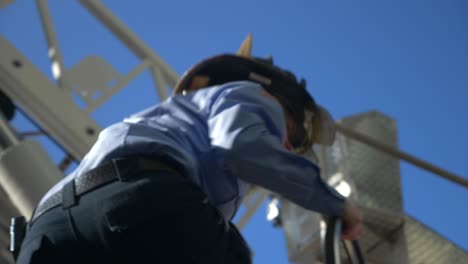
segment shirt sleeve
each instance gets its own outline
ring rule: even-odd
[[[260,186],[282,195],[287,199],[307,209],[319,212],[328,215],[339,216],[343,215],[344,198],[321,180],[319,168],[313,162],[299,155],[289,152],[282,144],[286,126],[283,111],[279,103],[262,95],[263,88],[256,84],[248,82],[239,82],[224,89],[220,90],[212,101],[208,123],[212,145],[215,151],[224,157],[224,162],[227,170],[246,182]]]

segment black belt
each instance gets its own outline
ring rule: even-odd
[[[162,161],[138,157],[131,157],[133,158],[115,159],[110,162],[100,166],[85,173],[75,177],[72,181],[75,196],[79,196],[88,192],[98,187],[116,180],[124,181],[127,178],[131,178],[132,174],[131,172],[146,171],[167,171],[179,174],[178,170],[164,162]],[[63,191],[59,190],[37,206],[30,221],[31,223],[41,215],[47,211],[62,204],[63,198]]]

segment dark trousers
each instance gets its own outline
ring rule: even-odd
[[[251,263],[249,250],[244,240],[232,224],[226,223],[215,207],[209,204],[206,195],[194,184],[182,176],[173,173],[161,171],[145,171],[133,176],[124,181],[115,181],[76,198],[75,205],[66,208],[59,206],[38,217],[29,227],[18,258],[18,264],[35,263]]]

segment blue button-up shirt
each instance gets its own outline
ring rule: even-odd
[[[226,219],[232,219],[240,205],[248,184],[258,185],[277,193],[305,208],[326,214],[340,216],[343,212],[343,197],[321,180],[318,167],[308,159],[290,152],[282,144],[286,131],[285,116],[279,103],[265,96],[263,88],[258,84],[246,81],[239,81],[203,89],[183,95],[176,95],[155,106],[145,110],[105,129],[101,132],[96,143],[82,161],[76,170],[53,188],[44,198],[62,188],[65,182],[114,158],[137,155],[170,157],[184,168],[187,176],[203,189],[211,201],[222,213]]]

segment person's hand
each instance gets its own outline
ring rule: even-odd
[[[343,224],[342,235],[342,239],[347,240],[357,240],[359,237],[362,231],[362,223],[363,221],[362,216],[360,212],[353,204],[348,201],[345,202],[344,213],[342,218]]]

